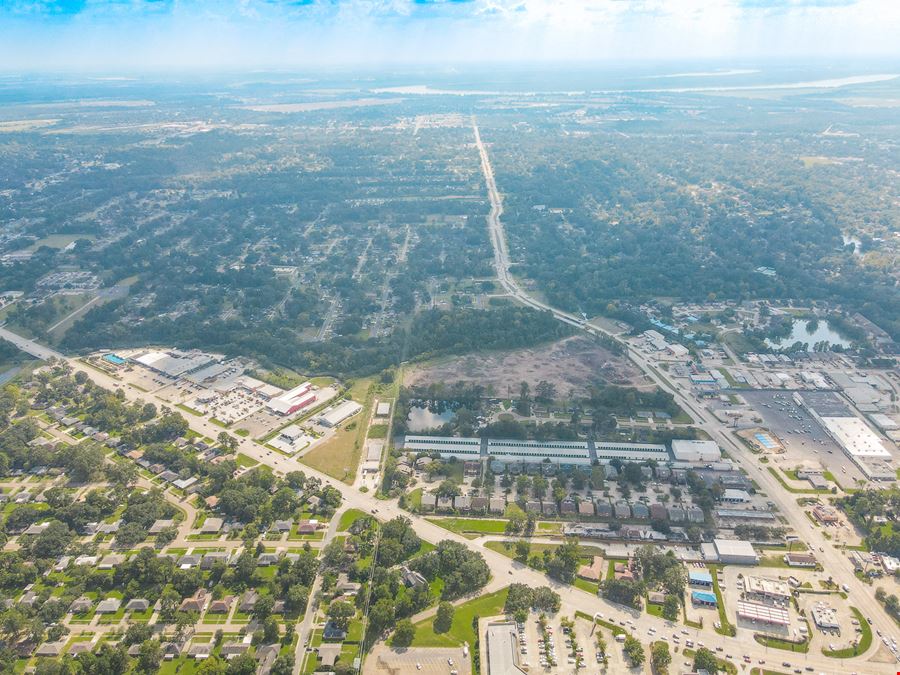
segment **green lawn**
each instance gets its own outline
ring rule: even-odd
[[[599,590],[599,583],[578,577],[575,578],[573,585],[578,588],[596,596]]]
[[[471,533],[482,534],[503,534],[508,521],[504,520],[498,520],[471,518],[435,518],[425,519],[432,523],[456,533],[461,534]]]
[[[344,532],[349,530],[352,525],[358,520],[367,516],[367,514],[360,510],[356,509],[350,509],[343,513],[340,519],[338,527],[338,531]]]
[[[717,600],[717,607],[719,618],[720,628],[715,629],[717,633],[727,636],[734,636],[736,633],[736,628],[728,621],[725,609],[723,597],[718,582],[718,566],[709,566],[710,571],[713,579],[713,587]]]
[[[502,612],[509,589],[505,588],[492,594],[483,596],[457,606],[451,628],[447,633],[437,634],[433,632],[433,619],[429,618],[415,624],[416,632],[412,645],[416,647],[456,647],[465,643],[469,644],[470,649],[474,647],[477,637],[472,624],[475,617],[485,617],[498,615]]]
[[[760,634],[754,634],[755,641],[769,648],[771,648],[798,653],[807,653],[809,650],[809,640],[800,643]]]
[[[850,647],[838,650],[834,650],[822,649],[823,655],[833,658],[837,658],[841,659],[854,657],[867,651],[871,646],[873,637],[871,628],[862,613],[856,608],[851,606],[850,608],[859,624],[862,633],[859,644],[855,647]]]

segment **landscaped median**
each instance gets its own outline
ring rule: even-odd
[[[776,649],[798,653],[808,653],[810,645],[809,638],[801,642],[797,642],[777,637],[757,633],[753,635],[756,642],[766,647]]]
[[[713,589],[716,597],[717,605],[717,609],[719,617],[719,627],[715,628],[716,632],[722,635],[733,637],[736,635],[736,627],[728,621],[725,609],[723,597],[719,587],[718,576],[718,572],[721,566],[715,565],[710,565],[709,569],[712,575],[713,583]]]
[[[854,616],[859,623],[861,634],[860,640],[856,646],[835,650],[823,649],[822,654],[828,657],[842,659],[854,657],[864,653],[870,648],[873,639],[872,630],[862,613],[856,608],[851,606],[850,609]]]

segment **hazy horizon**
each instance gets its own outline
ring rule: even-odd
[[[593,65],[664,62],[753,62],[801,59],[806,61],[897,60],[900,50],[893,28],[900,23],[900,3],[884,0],[646,0],[631,2],[616,0],[307,0],[293,1],[261,0],[13,0],[0,4],[0,61],[5,72],[113,72],[298,70],[322,67],[379,67],[496,64],[539,64],[588,63]]]

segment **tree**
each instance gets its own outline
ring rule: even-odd
[[[203,661],[197,670],[198,675],[226,675],[228,670],[228,664],[214,655]]]
[[[547,566],[547,572],[549,576],[565,583],[572,583],[576,572],[580,563],[579,554],[579,547],[578,540],[574,538],[567,538],[565,543],[556,548],[550,561]]]
[[[519,398],[516,402],[516,411],[523,417],[528,417],[531,413],[531,388],[527,382],[522,382],[519,386]]]
[[[451,627],[455,611],[454,607],[450,602],[444,601],[439,604],[433,624],[434,632],[437,633],[444,633],[449,631]]]
[[[646,656],[643,647],[639,640],[631,636],[626,637],[623,647],[625,655],[626,655],[634,668],[640,666],[644,663]]]
[[[651,647],[651,661],[654,668],[657,672],[664,672],[669,664],[671,663],[671,655],[669,649],[668,644],[661,641],[653,643]]]
[[[520,511],[515,511],[510,514],[510,516],[505,526],[505,533],[509,535],[519,534],[523,529],[525,522],[525,518]]]
[[[533,603],[535,608],[540,611],[553,614],[559,611],[561,606],[561,599],[558,593],[546,586],[541,586],[534,589],[533,598]]]
[[[256,659],[250,653],[245,653],[236,657],[228,664],[227,675],[255,675],[257,667]]]
[[[137,667],[142,672],[149,673],[153,673],[157,672],[162,659],[163,652],[159,641],[155,639],[151,639],[142,643],[139,652]]]
[[[392,642],[393,647],[404,648],[410,646],[415,636],[415,627],[409,619],[404,619],[399,621],[395,630]]]
[[[516,551],[515,560],[519,562],[526,563],[530,552],[530,545],[528,541],[523,539],[519,539],[516,543]]]
[[[662,611],[662,616],[669,621],[677,621],[680,611],[680,604],[678,597],[670,595],[667,595],[663,604]]]
[[[294,662],[291,654],[281,654],[272,665],[271,675],[292,675]]]
[[[355,607],[349,603],[341,600],[336,600],[330,604],[326,614],[335,626],[345,631],[349,625],[350,619],[355,615],[356,611]]]
[[[263,627],[263,633],[264,631],[263,639],[266,644],[272,644],[278,642],[280,635],[279,625],[277,620],[273,616],[269,616],[265,621]]]
[[[252,614],[260,622],[265,621],[271,614],[274,607],[274,598],[267,595],[259,598],[254,606]]]
[[[695,671],[705,670],[712,675],[714,675],[720,670],[717,658],[712,651],[704,647],[705,648],[699,648],[695,654],[693,665]]]

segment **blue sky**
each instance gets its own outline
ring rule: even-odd
[[[900,56],[895,30],[900,24],[900,0],[0,0],[0,68],[7,70],[111,70],[301,68],[323,65],[442,64],[477,62],[668,60],[743,60],[811,58],[835,59]]]

